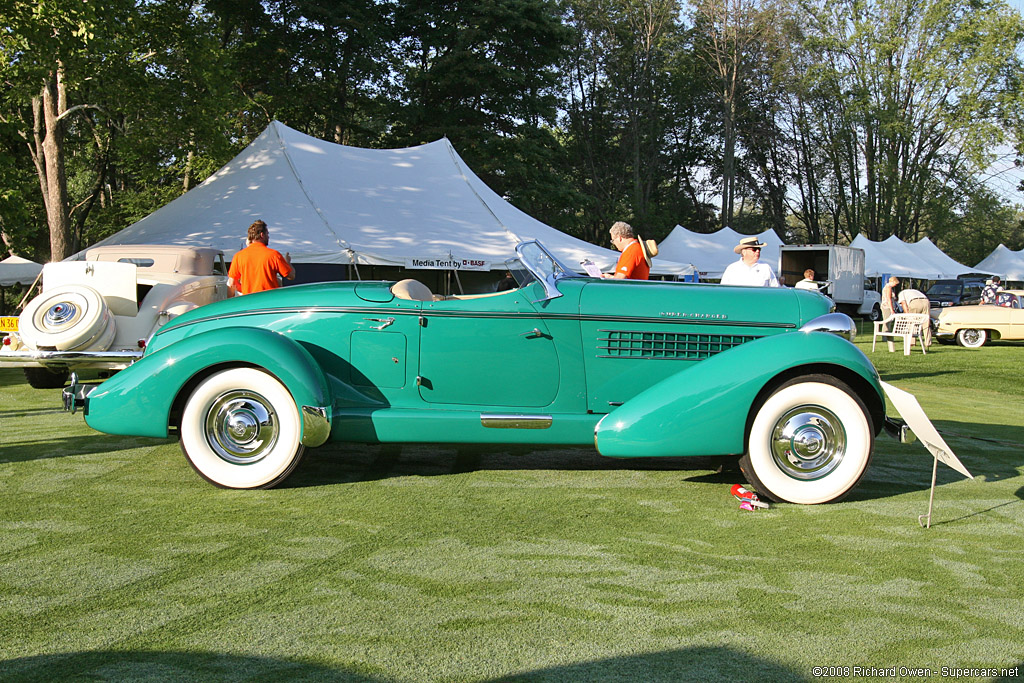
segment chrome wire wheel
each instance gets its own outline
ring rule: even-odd
[[[841,464],[846,451],[846,433],[841,421],[833,412],[820,405],[804,405],[793,408],[780,417],[776,423],[771,438],[771,453],[779,469],[793,478],[807,481],[827,476]]]
[[[206,480],[220,487],[240,489],[269,488],[283,481],[297,466],[305,450],[301,443],[302,423],[295,401],[286,387],[269,373],[253,367],[236,367],[216,372],[199,383],[185,402],[180,424],[181,446],[190,465]]]
[[[277,443],[280,429],[277,415],[269,401],[259,393],[241,389],[227,392],[214,401],[207,413],[206,426],[206,439],[211,448],[222,458],[234,464],[249,464],[260,461]]]

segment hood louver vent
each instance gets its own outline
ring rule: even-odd
[[[608,358],[660,359],[677,360],[701,360],[760,337],[751,335],[707,334],[600,330],[603,336],[599,337],[598,344],[599,357]]]

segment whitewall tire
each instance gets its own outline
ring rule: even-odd
[[[237,489],[269,488],[283,481],[297,466],[304,452],[301,442],[301,418],[293,398],[285,386],[268,373],[254,368],[233,368],[218,372],[203,380],[188,397],[182,416],[180,428],[181,446],[189,463],[204,478],[219,487]]]
[[[23,342],[30,348],[51,347],[59,351],[106,351],[113,340],[115,332],[114,318],[102,297],[95,289],[82,285],[65,285],[45,292],[32,300],[25,308],[19,318],[19,332]]]
[[[868,468],[873,447],[874,429],[866,407],[851,389],[837,379],[822,374],[790,380],[773,392],[758,408],[751,425],[746,454],[740,459],[741,469],[758,492],[771,500],[802,504],[828,503],[840,500],[854,488]]]
[[[968,348],[981,348],[987,342],[988,334],[986,330],[980,329],[965,328],[957,331],[956,336],[956,340],[959,345]]]

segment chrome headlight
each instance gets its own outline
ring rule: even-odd
[[[856,325],[852,318],[842,313],[831,313],[815,318],[801,326],[800,331],[807,332],[825,332],[835,334],[843,337],[853,342],[856,337]]]

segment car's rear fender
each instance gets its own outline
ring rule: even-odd
[[[825,332],[795,332],[766,337],[747,343],[698,362],[648,388],[603,418],[595,429],[595,445],[602,455],[614,457],[679,456],[739,454],[744,451],[748,416],[752,407],[781,382],[803,374],[830,374],[842,380],[861,397],[871,414],[876,431],[881,429],[884,417],[884,400],[877,372],[864,354],[843,338]]]
[[[230,327],[194,335],[151,353],[105,382],[89,393],[85,407],[86,422],[93,428],[106,433],[167,437],[173,411],[179,410],[193,388],[204,378],[218,370],[233,366],[258,367],[270,373],[287,387],[302,415],[303,443],[310,446],[320,445],[328,437],[331,417],[331,394],[324,374],[308,351],[298,343],[272,331],[249,327]]]

